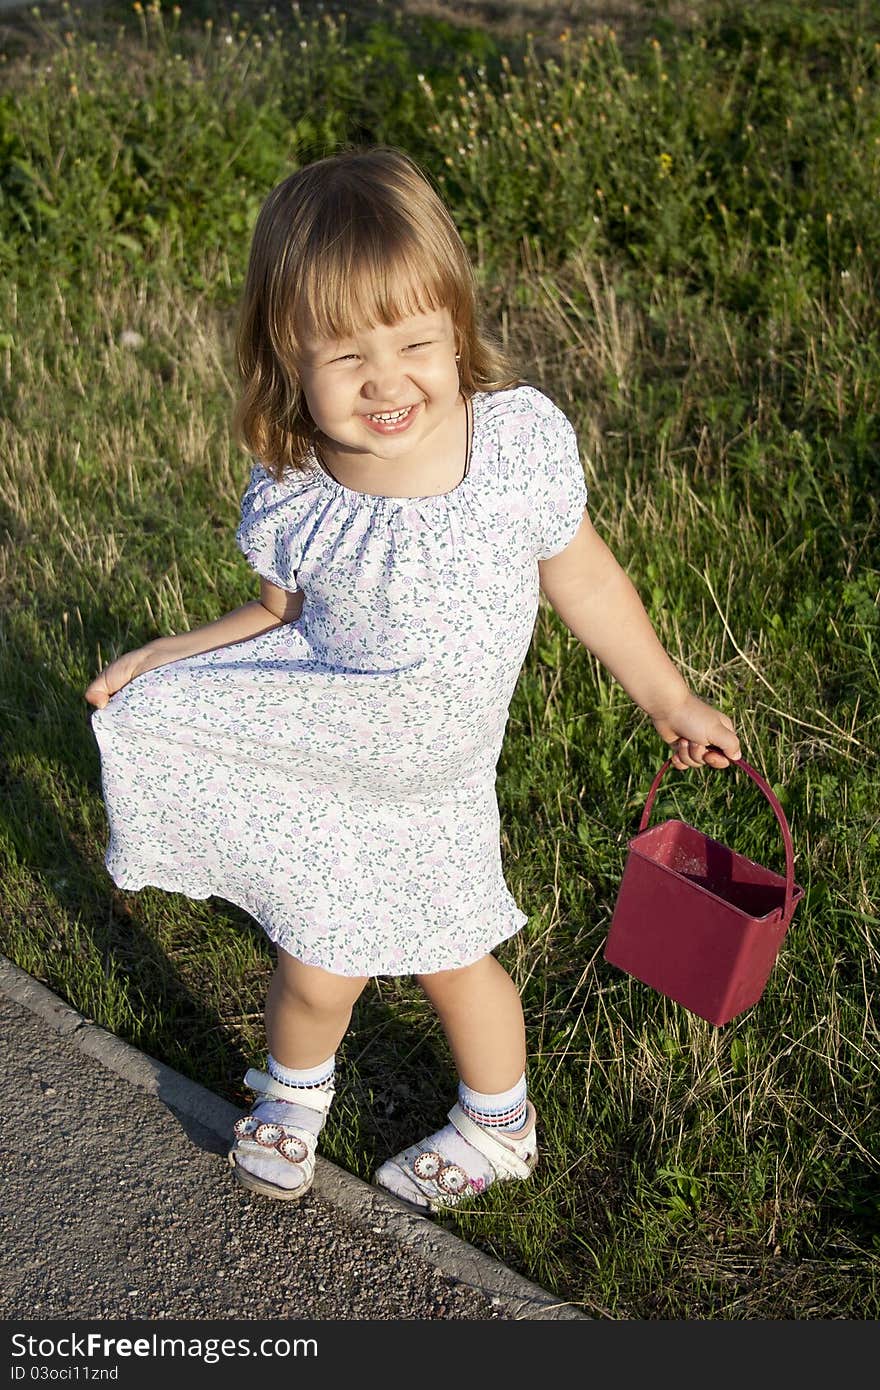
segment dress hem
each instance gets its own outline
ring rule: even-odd
[[[297,944],[292,933],[269,927],[256,916],[251,906],[243,900],[244,895],[235,897],[215,889],[194,890],[170,881],[158,881],[158,877],[126,878],[116,875],[109,865],[105,865],[116,886],[125,892],[136,892],[148,887],[156,888],[161,891],[178,893],[194,901],[205,901],[212,897],[216,897],[239,908],[250,916],[270,942],[293,956],[302,963],[346,978],[373,977],[410,977],[417,974],[429,974],[447,970],[465,968],[481,959],[518,933],[528,923],[529,917],[519,909],[514,909],[520,920],[480,950],[459,961],[441,961],[432,959],[425,962],[409,963],[403,969],[398,962],[393,969],[374,962],[359,970],[342,970],[332,967],[323,959],[306,949],[290,949]]]

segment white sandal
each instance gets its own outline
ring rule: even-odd
[[[432,1146],[438,1135],[433,1135],[386,1161],[374,1175],[373,1184],[389,1189],[399,1200],[420,1211],[437,1212],[479,1195],[494,1183],[530,1177],[538,1162],[535,1108],[527,1101],[526,1133],[514,1139],[505,1130],[493,1133],[478,1125],[456,1103],[447,1117],[463,1139],[487,1159],[495,1175],[490,1179],[472,1179],[458,1163],[450,1163]],[[426,1198],[423,1203],[403,1197],[385,1178],[390,1178],[399,1172]]]
[[[234,1128],[235,1140],[228,1154],[228,1161],[240,1183],[250,1190],[281,1200],[298,1201],[312,1186],[314,1179],[317,1136],[302,1125],[294,1125],[274,1120],[262,1120],[252,1113],[236,1121]],[[332,1087],[309,1088],[285,1086],[266,1073],[251,1068],[245,1075],[244,1084],[258,1095],[254,1109],[264,1101],[273,1100],[296,1104],[325,1116],[331,1104],[335,1093]],[[290,1189],[271,1182],[240,1165],[236,1156],[249,1153],[265,1156],[272,1151],[303,1170],[304,1180],[297,1186]]]

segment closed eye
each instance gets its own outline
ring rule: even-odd
[[[427,340],[427,341],[415,343],[407,345],[406,351],[432,345],[433,340]],[[347,354],[332,360],[335,362],[343,362],[356,359],[359,354]]]

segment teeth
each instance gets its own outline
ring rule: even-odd
[[[396,412],[381,414],[371,414],[368,418],[383,422],[394,422],[404,417],[409,412],[412,407],[408,407]]]

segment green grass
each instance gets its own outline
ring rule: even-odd
[[[262,1007],[272,956],[258,929],[230,904],[115,890],[102,864],[107,832],[84,688],[103,662],[153,636],[208,621],[254,596],[254,578],[231,539],[249,463],[230,442],[233,316],[256,208],[277,178],[347,139],[388,140],[410,150],[434,175],[475,256],[486,311],[531,380],[560,402],[580,431],[595,523],[637,583],[663,641],[697,692],[735,717],[746,757],[774,783],[790,821],[804,896],[760,1004],[719,1031],[608,966],[601,957],[627,848],[663,750],[648,721],[544,607],[514,702],[499,774],[506,874],[530,924],[498,953],[522,989],[545,1158],[533,1185],[491,1192],[482,1210],[443,1218],[453,1229],[594,1315],[616,1318],[877,1318],[880,1241],[877,1068],[878,696],[878,227],[874,205],[880,162],[880,29],[868,6],[712,5],[691,26],[657,23],[658,40],[626,44],[588,26],[561,43],[519,43],[387,9],[378,20],[254,10],[247,22],[204,10],[47,11],[9,46],[0,101],[0,454],[3,951],[98,1022],[233,1100],[243,1099],[240,1076],[263,1047]],[[341,1051],[340,1092],[324,1151],[359,1175],[441,1120],[454,1091],[448,1049],[413,982],[389,978],[366,990]],[[654,817],[678,815],[771,868],[783,863],[778,829],[761,796],[743,777],[684,775],[663,788]]]

